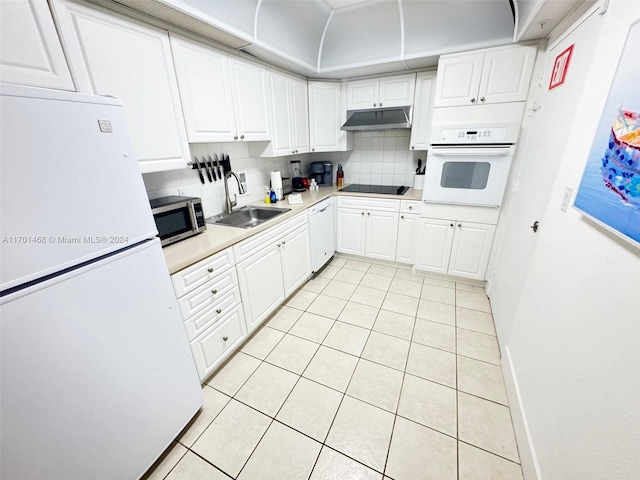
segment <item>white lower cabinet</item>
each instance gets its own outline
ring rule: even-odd
[[[396,252],[395,262],[402,263],[413,264],[414,262],[416,245],[417,227],[420,217],[416,214],[401,214],[398,224],[398,228]]]
[[[338,252],[356,255],[364,255],[365,248],[364,244],[365,240],[365,235],[366,221],[364,217],[365,213],[363,210],[359,210],[343,208],[337,208],[337,221],[336,230],[337,238],[336,249]]]
[[[418,245],[418,227],[422,206],[422,202],[418,200],[401,200],[400,205],[400,218],[398,224],[397,243],[396,248],[395,261],[401,263],[414,264],[416,257]]]
[[[399,214],[395,212],[390,212],[366,211],[365,246],[365,256],[380,259],[394,261],[395,259],[397,236]]]
[[[336,248],[338,252],[386,260],[395,261],[400,201],[393,199],[370,198],[362,197],[338,197],[337,220],[336,232],[337,236]]]
[[[194,340],[190,342],[192,352],[200,379],[203,380],[219,366],[226,354],[234,351],[246,337],[246,329],[242,307],[240,304],[233,309],[220,321],[212,325]]]
[[[288,221],[240,243],[233,247],[235,256],[238,262],[236,266],[247,326],[249,333],[257,328],[284,300],[307,280],[311,273],[310,257],[309,234],[306,212]]]
[[[172,280],[188,338],[200,380],[204,381],[234,350],[246,336],[247,332],[232,250],[229,248],[172,275]]]
[[[495,231],[495,225],[452,220],[421,218],[418,222],[418,245],[415,268],[437,273],[454,275],[473,279],[484,280]]]
[[[240,286],[244,301],[243,303],[246,316],[247,327],[250,331],[256,328],[275,308],[282,303],[285,297],[281,255],[280,250],[274,243],[270,243],[260,252],[237,265],[237,269],[239,276]]]

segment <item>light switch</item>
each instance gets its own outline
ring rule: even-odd
[[[574,189],[575,188],[570,186],[566,186],[564,192],[562,200],[561,207],[560,207],[562,211],[566,212],[568,208],[572,195]]]

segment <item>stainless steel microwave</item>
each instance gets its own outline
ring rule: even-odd
[[[168,196],[150,200],[151,208],[158,231],[158,235],[161,240],[161,245],[165,246],[193,236],[206,230],[206,224],[201,199],[196,197],[178,196]]]

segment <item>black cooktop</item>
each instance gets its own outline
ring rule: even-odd
[[[410,187],[400,186],[376,185],[356,184],[352,184],[339,190],[344,192],[363,193],[383,194],[394,195],[404,195],[409,188]]]

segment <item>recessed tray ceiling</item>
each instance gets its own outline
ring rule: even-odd
[[[112,0],[153,16],[162,10],[164,20],[186,29],[198,25],[198,33],[250,54],[267,62],[309,77],[340,78],[435,66],[439,55],[513,43],[513,38],[539,38],[545,36],[562,17],[545,20],[545,27],[537,37],[531,33],[531,22],[551,10],[543,8],[550,0],[514,0],[513,10],[510,0],[213,0]],[[563,11],[556,14],[564,16],[570,10],[567,5],[579,5],[586,0],[565,0]],[[514,26],[519,3],[528,19],[523,26],[523,18]],[[202,25],[209,25],[211,30],[202,29]]]

